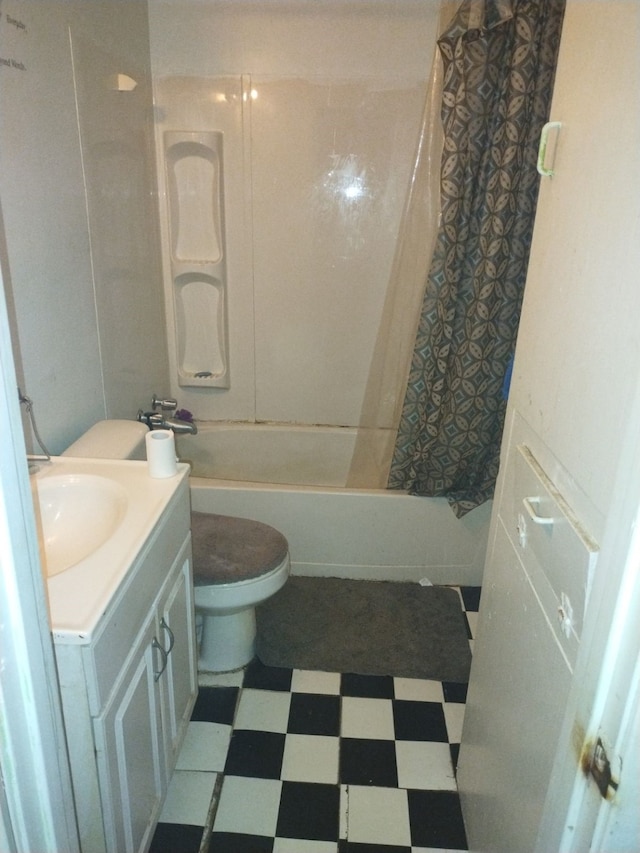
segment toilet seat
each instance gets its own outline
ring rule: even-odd
[[[241,668],[251,661],[255,655],[256,624],[255,607],[276,593],[286,582],[290,569],[288,542],[280,532],[266,524],[248,519],[205,513],[192,512],[192,538],[195,610],[197,615],[199,650],[198,667],[200,671],[225,672]]]
[[[240,582],[260,577],[278,568],[286,560],[288,552],[288,542],[280,532],[264,523],[248,519],[205,513],[191,512],[194,582],[195,587]]]

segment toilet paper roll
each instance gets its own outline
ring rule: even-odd
[[[172,430],[152,430],[147,433],[145,438],[149,475],[153,478],[166,478],[177,474],[177,463],[174,434]]]

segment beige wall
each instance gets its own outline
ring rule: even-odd
[[[542,180],[516,355],[511,402],[547,450],[547,469],[589,531],[599,541],[611,503],[620,448],[620,434],[630,414],[640,358],[638,270],[640,266],[640,246],[638,242],[640,166],[640,120],[636,102],[640,72],[638,46],[640,11],[635,2],[571,2],[566,10],[550,119],[562,122],[553,159],[555,175]]]
[[[1,250],[19,380],[25,393],[33,399],[40,433],[52,453],[59,452],[88,426],[102,417],[134,417],[153,392],[166,390],[167,364],[155,205],[152,194],[153,157],[147,11],[145,1],[72,2],[3,0],[0,24],[0,55],[18,63],[0,68],[0,173],[6,245]],[[113,90],[113,77],[120,72],[137,80],[137,88],[128,93]]]

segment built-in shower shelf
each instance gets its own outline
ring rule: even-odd
[[[227,340],[225,300],[225,286],[216,275],[206,272],[192,271],[176,276],[174,280],[174,299],[177,329],[179,385],[187,385],[228,387]]]
[[[178,382],[180,386],[215,387],[229,387],[227,316],[227,283],[224,220],[223,168],[223,134],[218,132],[167,131],[164,135],[164,151],[167,180],[167,202],[171,269],[175,318]]]

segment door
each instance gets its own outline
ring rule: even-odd
[[[60,700],[56,690],[57,676],[47,613],[45,586],[38,557],[38,546],[28,478],[24,461],[26,453],[16,390],[17,386],[2,277],[0,267],[0,422],[3,428],[0,448],[0,647],[3,653],[0,671],[0,704],[2,708],[2,736],[0,740],[0,845],[8,850],[53,853],[63,850],[73,853],[80,850]],[[3,224],[0,215],[0,243],[4,242]]]
[[[493,518],[471,679],[467,699],[463,738],[458,767],[458,779],[468,835],[474,850],[490,850],[494,853],[529,853],[536,848],[550,778],[558,749],[582,631],[585,600],[589,593],[599,550],[526,445],[534,437],[517,416],[509,429],[496,514]]]

